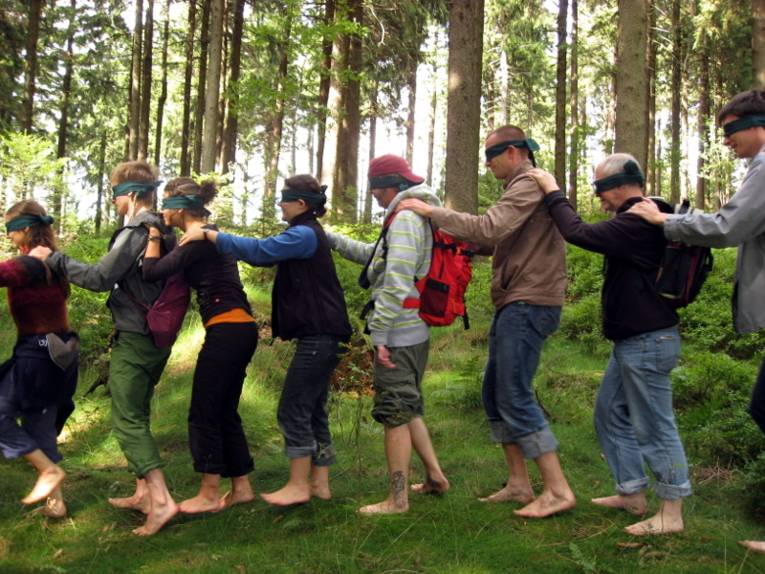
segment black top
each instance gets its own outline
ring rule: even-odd
[[[291,226],[300,225],[308,226],[315,232],[318,244],[314,255],[307,259],[292,259],[279,262],[272,292],[272,327],[273,335],[285,340],[315,335],[334,335],[346,341],[350,336],[351,332],[342,288],[338,280],[328,241],[321,225],[312,212],[306,212],[295,217],[290,223]]]
[[[175,248],[161,259],[145,257],[143,261],[143,278],[147,281],[157,281],[182,271],[189,285],[196,290],[199,308],[203,323],[207,323],[214,316],[239,307],[251,314],[251,310],[241,283],[236,261],[233,257],[219,253],[214,244],[208,241],[194,241]],[[205,224],[204,229],[217,230],[217,226]]]
[[[625,213],[632,205],[640,201],[640,197],[630,198],[621,205],[612,219],[592,224],[588,224],[582,221],[562,192],[557,191],[545,196],[545,202],[552,217],[564,238],[569,242],[585,249],[605,254],[605,275],[602,293],[603,334],[606,338],[617,341],[643,333],[673,326],[678,323],[677,314],[655,290],[654,283],[667,241],[661,228],[647,222],[637,215]]]

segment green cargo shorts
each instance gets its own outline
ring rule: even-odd
[[[423,402],[421,390],[421,384],[427,363],[429,348],[429,340],[418,344],[404,347],[389,347],[392,362],[397,366],[392,369],[384,367],[375,362],[374,369],[374,403],[371,416],[378,422],[387,427],[395,427],[406,424],[414,418],[423,416]]]

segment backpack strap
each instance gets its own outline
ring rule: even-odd
[[[380,242],[382,241],[383,245],[383,259],[387,258],[387,243],[386,238],[388,229],[390,226],[397,213],[396,210],[385,219],[379,237],[375,243],[369,258],[361,272],[358,278],[358,284],[364,289],[368,289],[371,285],[367,273],[371,265]]]

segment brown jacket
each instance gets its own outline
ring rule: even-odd
[[[531,304],[557,306],[562,306],[567,281],[565,262],[565,243],[543,202],[544,195],[533,178],[523,175],[533,166],[527,160],[508,179],[504,194],[484,215],[473,215],[439,207],[433,210],[431,218],[435,224],[460,239],[493,247],[493,272],[491,293],[493,303],[497,310],[510,303],[522,301]]]

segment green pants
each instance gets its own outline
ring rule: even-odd
[[[372,416],[376,421],[387,427],[394,427],[406,424],[416,417],[423,417],[424,411],[421,384],[427,364],[429,349],[429,340],[414,345],[403,347],[389,347],[391,361],[395,364],[396,368],[386,368],[375,361],[374,368],[374,398]]]
[[[119,332],[112,349],[109,373],[109,384],[112,401],[112,417],[113,431],[128,462],[128,469],[141,478],[149,471],[164,465],[154,438],[150,429],[150,405],[155,386],[159,380],[172,349],[158,349],[154,344],[151,336],[128,332]]]

